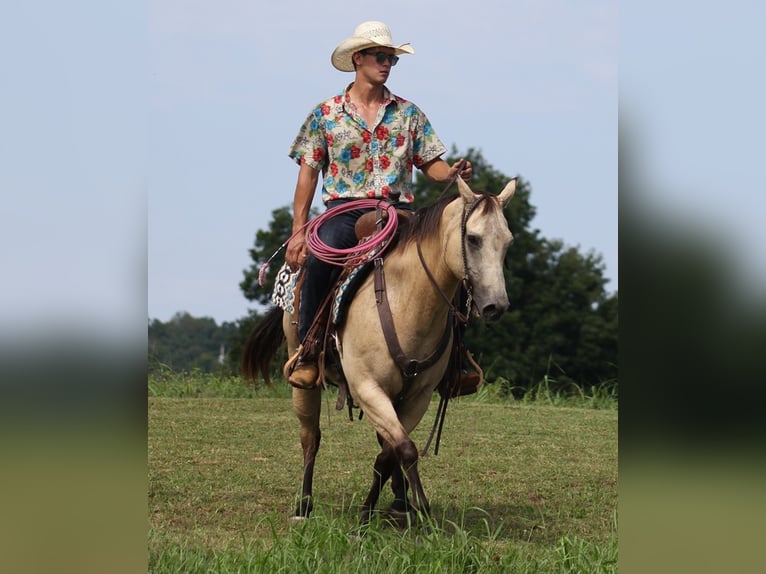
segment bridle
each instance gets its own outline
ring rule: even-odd
[[[473,302],[473,286],[469,274],[466,245],[467,226],[467,222],[469,218],[482,201],[487,199],[486,195],[482,195],[469,205],[464,207],[461,222],[460,235],[462,262],[463,260],[463,274],[461,282],[467,294],[465,313],[462,313],[443,291],[436,281],[425,261],[422,251],[420,241],[417,242],[417,251],[422,266],[429,280],[433,286],[447,304],[451,312],[460,322],[464,323],[468,322],[471,309]]]
[[[476,208],[487,197],[483,195],[469,205],[464,207],[461,224],[461,244],[463,264],[463,276],[462,281],[468,293],[468,306],[465,314],[460,312],[439,286],[423,258],[420,241],[417,241],[417,250],[422,265],[430,281],[450,309],[443,334],[435,349],[422,360],[412,359],[406,355],[400,345],[394,324],[386,290],[382,259],[377,257],[374,261],[375,265],[374,274],[374,287],[376,298],[376,303],[384,337],[391,356],[401,372],[405,386],[396,400],[401,400],[406,394],[412,381],[418,374],[436,363],[447,349],[452,333],[451,324],[454,317],[466,324],[472,303],[472,285],[469,277],[465,242],[466,238],[466,226],[468,219]]]

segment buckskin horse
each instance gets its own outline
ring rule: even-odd
[[[373,483],[359,513],[362,525],[369,521],[383,486],[390,479],[395,498],[389,512],[429,516],[430,510],[418,470],[419,453],[410,435],[426,413],[433,393],[445,375],[450,354],[452,333],[449,315],[457,310],[451,302],[462,282],[470,293],[469,312],[488,321],[497,320],[509,306],[502,261],[513,238],[502,210],[515,193],[516,179],[510,180],[500,194],[474,193],[462,179],[457,178],[458,194],[447,196],[417,211],[401,232],[397,243],[382,256],[384,293],[376,292],[376,280],[371,274],[363,281],[350,302],[343,322],[337,326],[333,337],[343,376],[354,404],[359,407],[376,431],[381,450],[374,463]],[[254,329],[243,348],[243,376],[255,379],[259,371],[265,375],[272,357],[285,339],[291,352],[298,348],[296,328],[297,308],[292,316],[275,306]],[[312,491],[314,465],[321,438],[320,424],[321,386],[313,389],[292,388],[292,404],[299,420],[304,469],[301,496],[295,511],[295,519],[308,518],[313,508]],[[381,326],[380,304],[388,305],[399,349],[393,353]]]

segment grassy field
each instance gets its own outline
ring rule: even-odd
[[[371,483],[373,461],[378,449],[368,421],[349,421],[345,412],[334,411],[334,397],[329,393],[322,415],[323,438],[315,473],[315,509],[311,520],[296,524],[289,519],[299,491],[302,461],[297,422],[291,409],[287,384],[268,389],[247,388],[236,380],[190,377],[150,378],[149,419],[149,559],[151,572],[385,573],[390,572],[617,572],[617,401],[597,403],[607,408],[582,408],[596,403],[578,400],[571,406],[552,406],[544,401],[502,401],[488,391],[453,402],[449,407],[440,453],[420,459],[421,476],[432,506],[433,527],[401,529],[378,517],[363,533],[358,528],[357,510]],[[433,419],[435,401],[413,438],[422,447]],[[389,489],[381,496],[380,507],[386,507],[392,498]]]

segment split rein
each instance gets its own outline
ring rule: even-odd
[[[439,286],[428,267],[423,256],[420,243],[417,243],[417,250],[420,261],[430,281],[442,298],[447,304],[450,310],[457,319],[464,324],[468,322],[473,300],[473,288],[468,273],[468,266],[466,250],[466,228],[467,222],[470,216],[479,204],[487,198],[482,196],[464,210],[461,223],[461,248],[463,264],[463,276],[461,280],[467,296],[465,314],[461,313],[454,304]]]

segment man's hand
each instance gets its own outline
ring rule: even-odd
[[[459,171],[459,176],[466,182],[470,182],[472,177],[472,165],[470,161],[461,158],[450,167],[448,174],[448,181],[452,181],[452,180]]]
[[[451,166],[444,160],[440,158],[435,158],[421,167],[421,169],[426,176],[433,181],[443,183],[447,183],[452,182],[458,172],[464,181],[469,182],[472,176],[472,167],[471,162],[462,158],[456,162]]]
[[[471,162],[466,159],[461,158],[453,164],[450,170],[450,180],[454,177],[458,170],[460,171],[460,178],[467,183],[472,180],[470,179],[473,175],[473,167],[471,164]]]
[[[303,231],[291,239],[287,246],[285,261],[294,272],[305,264],[307,257],[307,251],[305,231]]]

